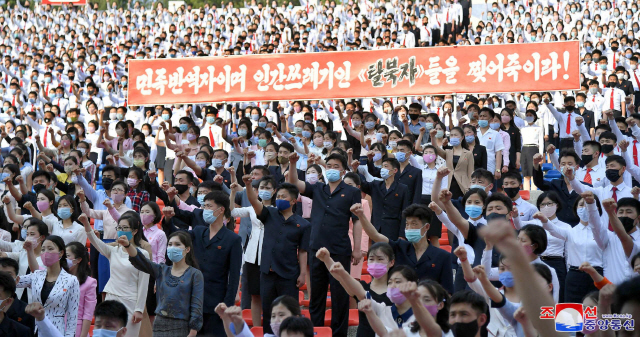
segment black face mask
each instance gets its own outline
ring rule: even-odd
[[[504,192],[511,198],[513,198],[519,194],[520,188],[516,188],[518,187],[514,188],[503,188]]]
[[[612,45],[611,50],[615,52],[616,51],[617,51],[619,47],[615,46],[613,46]]]
[[[104,178],[103,176],[102,180],[102,184],[105,190],[110,190],[112,186],[113,182],[113,179],[109,178]]]
[[[614,146],[610,144],[606,144],[601,146],[602,153],[606,153],[605,154],[612,152],[614,148]]]
[[[186,185],[176,184],[174,186],[178,192],[180,194],[181,194],[187,191],[189,187]]]
[[[471,337],[475,336],[479,329],[477,319],[467,323],[454,323],[451,327],[452,332],[455,337]]]
[[[616,87],[617,83],[615,82],[608,82],[608,87],[612,88]]]
[[[44,122],[46,123],[50,123],[51,121],[51,119],[49,118],[44,118]]]
[[[605,171],[605,175],[607,179],[611,182],[615,182],[619,180],[620,178],[621,177],[618,169],[608,169]]]
[[[581,158],[580,166],[585,166],[593,160],[593,155],[585,155],[583,154]]]
[[[575,107],[571,105],[567,105],[569,106],[565,106],[565,110],[568,112],[572,112],[573,111]]]
[[[33,186],[33,188],[36,194],[41,193],[39,192],[46,189],[46,188],[44,184],[37,184]]]
[[[420,114],[410,114],[409,116],[411,120],[418,120],[420,116]]]
[[[626,232],[629,233],[635,226],[635,220],[631,218],[627,217],[618,217],[618,218],[622,224]]]

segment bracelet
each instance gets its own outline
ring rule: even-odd
[[[463,258],[465,259],[460,259],[461,262],[463,262],[467,261],[467,258]]]
[[[125,248],[129,248],[130,247],[130,243],[126,246],[122,246]]]

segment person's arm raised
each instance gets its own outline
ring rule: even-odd
[[[299,158],[298,153],[294,152],[289,155],[288,182],[297,186],[300,194],[304,194],[306,189],[306,185],[304,181],[300,181],[298,178],[296,165]]]
[[[427,336],[442,336],[443,333],[441,328],[434,318],[422,303],[420,299],[420,295],[417,291],[417,284],[414,282],[408,282],[399,286],[400,291],[410,303],[416,320],[420,326],[425,332]]]
[[[251,175],[243,175],[242,179],[246,187],[245,191],[246,195],[252,206],[256,214],[259,219],[263,211],[264,205],[259,200],[257,195],[253,189],[252,184],[253,179],[252,179]]]
[[[515,281],[516,291],[520,297],[523,309],[529,312],[539,312],[541,307],[554,307],[555,303],[552,295],[547,288],[536,282],[531,282],[531,276],[536,273],[529,261],[522,246],[517,240],[512,225],[505,219],[496,220],[489,226],[484,226],[481,231],[486,243],[495,245],[500,252],[509,258],[512,273]],[[554,322],[550,320],[533,319],[532,323],[535,329],[539,332],[540,336],[551,337],[567,336],[556,331]]]
[[[451,202],[452,193],[447,189],[443,189],[438,196],[439,200],[444,206],[445,211],[451,221],[460,231],[465,239],[467,238],[469,231],[469,222],[461,216],[459,212]]]
[[[363,312],[364,312],[371,327],[373,329],[377,336],[387,336],[387,329],[382,321],[378,316],[373,309],[372,304],[372,300],[368,299],[364,299],[358,303],[358,309]]]
[[[354,214],[359,218],[362,228],[369,237],[373,242],[389,242],[389,239],[385,236],[378,232],[364,214],[362,204],[353,204],[350,210]]]

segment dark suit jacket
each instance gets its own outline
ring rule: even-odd
[[[378,232],[385,236],[390,240],[396,240],[400,237],[405,237],[405,221],[402,216],[402,211],[409,206],[411,202],[407,186],[395,180],[387,191],[385,181],[376,180],[370,183],[366,182],[365,178],[361,175],[361,190],[365,193],[371,195],[372,203],[372,213],[371,217],[372,223]]]
[[[533,174],[534,183],[541,191],[553,191],[558,194],[563,203],[563,206],[561,210],[557,212],[557,218],[573,227],[578,224],[580,220],[573,212],[573,205],[580,195],[573,189],[570,194],[564,179],[554,179],[549,182],[545,181],[543,178],[541,167],[539,167],[537,171],[534,167]]]
[[[422,170],[414,167],[409,164],[405,168],[402,172],[398,172],[395,177],[396,181],[405,185],[408,187],[408,192],[409,196],[410,204],[416,203],[420,203],[421,198],[422,194]],[[375,167],[372,161],[368,161],[367,164],[369,173],[373,176],[380,178],[380,168]]]

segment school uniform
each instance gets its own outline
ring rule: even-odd
[[[28,337],[33,336],[32,332],[30,329],[23,325],[10,318],[5,316],[5,317],[0,323],[0,335],[5,336],[23,336]]]
[[[310,223],[295,213],[286,220],[277,208],[264,206],[258,218],[264,225],[264,237],[262,251],[262,258],[260,262],[260,291],[264,321],[263,326],[266,333],[271,333],[270,320],[272,303],[278,296],[287,295],[295,298],[298,294],[297,279],[301,272],[298,259],[298,254],[309,249],[309,239],[311,227]]]
[[[305,191],[301,195],[312,199],[310,245],[309,262],[311,285],[311,300],[310,307],[311,319],[315,326],[324,326],[327,292],[327,286],[331,285],[332,307],[333,311],[331,327],[334,336],[347,336],[348,320],[349,296],[339,282],[331,276],[324,263],[315,257],[316,251],[323,247],[328,249],[332,258],[343,265],[346,271],[350,273],[352,246],[348,235],[349,227],[349,220],[357,221],[358,217],[352,214],[350,210],[351,206],[361,202],[361,191],[341,181],[335,189],[331,191],[329,185],[319,182],[313,184],[305,183]]]
[[[10,306],[5,314],[5,317],[13,320],[20,323],[28,328],[30,332],[34,331],[35,323],[35,319],[32,315],[26,314],[25,309],[28,304],[20,300],[15,296],[13,298],[14,300],[11,306]]]
[[[361,175],[361,191],[370,195],[373,203],[371,219],[373,225],[379,233],[385,236],[390,240],[396,240],[400,237],[405,237],[405,220],[402,216],[402,211],[408,207],[411,203],[409,199],[408,188],[407,186],[395,180],[387,190],[385,180],[377,180],[370,183],[366,181],[365,177]]]
[[[553,191],[557,193],[566,205],[573,205],[580,195],[580,194],[573,189],[570,193],[568,187],[563,179],[554,179],[548,182],[543,179],[541,167],[537,169],[533,168],[533,180],[535,185],[542,191]],[[558,219],[572,226],[574,226],[578,224],[580,220],[573,212],[572,207],[564,207],[556,213]]]
[[[198,177],[204,181],[212,181],[218,174],[216,171],[209,168],[202,168],[201,173]],[[225,169],[219,174],[223,177],[223,183],[229,188],[230,188],[231,182],[231,177],[229,172]]]
[[[395,176],[395,181],[406,185],[408,189],[408,193],[410,204],[420,203],[422,194],[422,170],[412,166],[413,165],[407,165],[405,168],[398,171]],[[375,167],[373,161],[368,161],[367,164],[368,170],[371,175],[375,177],[380,178],[380,168]],[[407,160],[411,160],[408,157]]]
[[[578,127],[575,121],[575,117],[582,117],[577,113],[573,112],[566,112],[562,113],[558,112],[554,106],[550,102],[547,107],[553,116],[557,121],[559,125],[560,148],[561,150],[566,148],[573,149],[573,136],[571,135],[573,131],[578,130]]]
[[[415,249],[412,243],[404,240],[396,240],[398,241],[388,240],[394,251],[396,260],[395,261],[396,265],[406,265],[414,268],[417,273],[419,279],[429,278],[436,281],[442,285],[447,292],[453,293],[452,254],[439,248],[429,245],[418,261]]]

